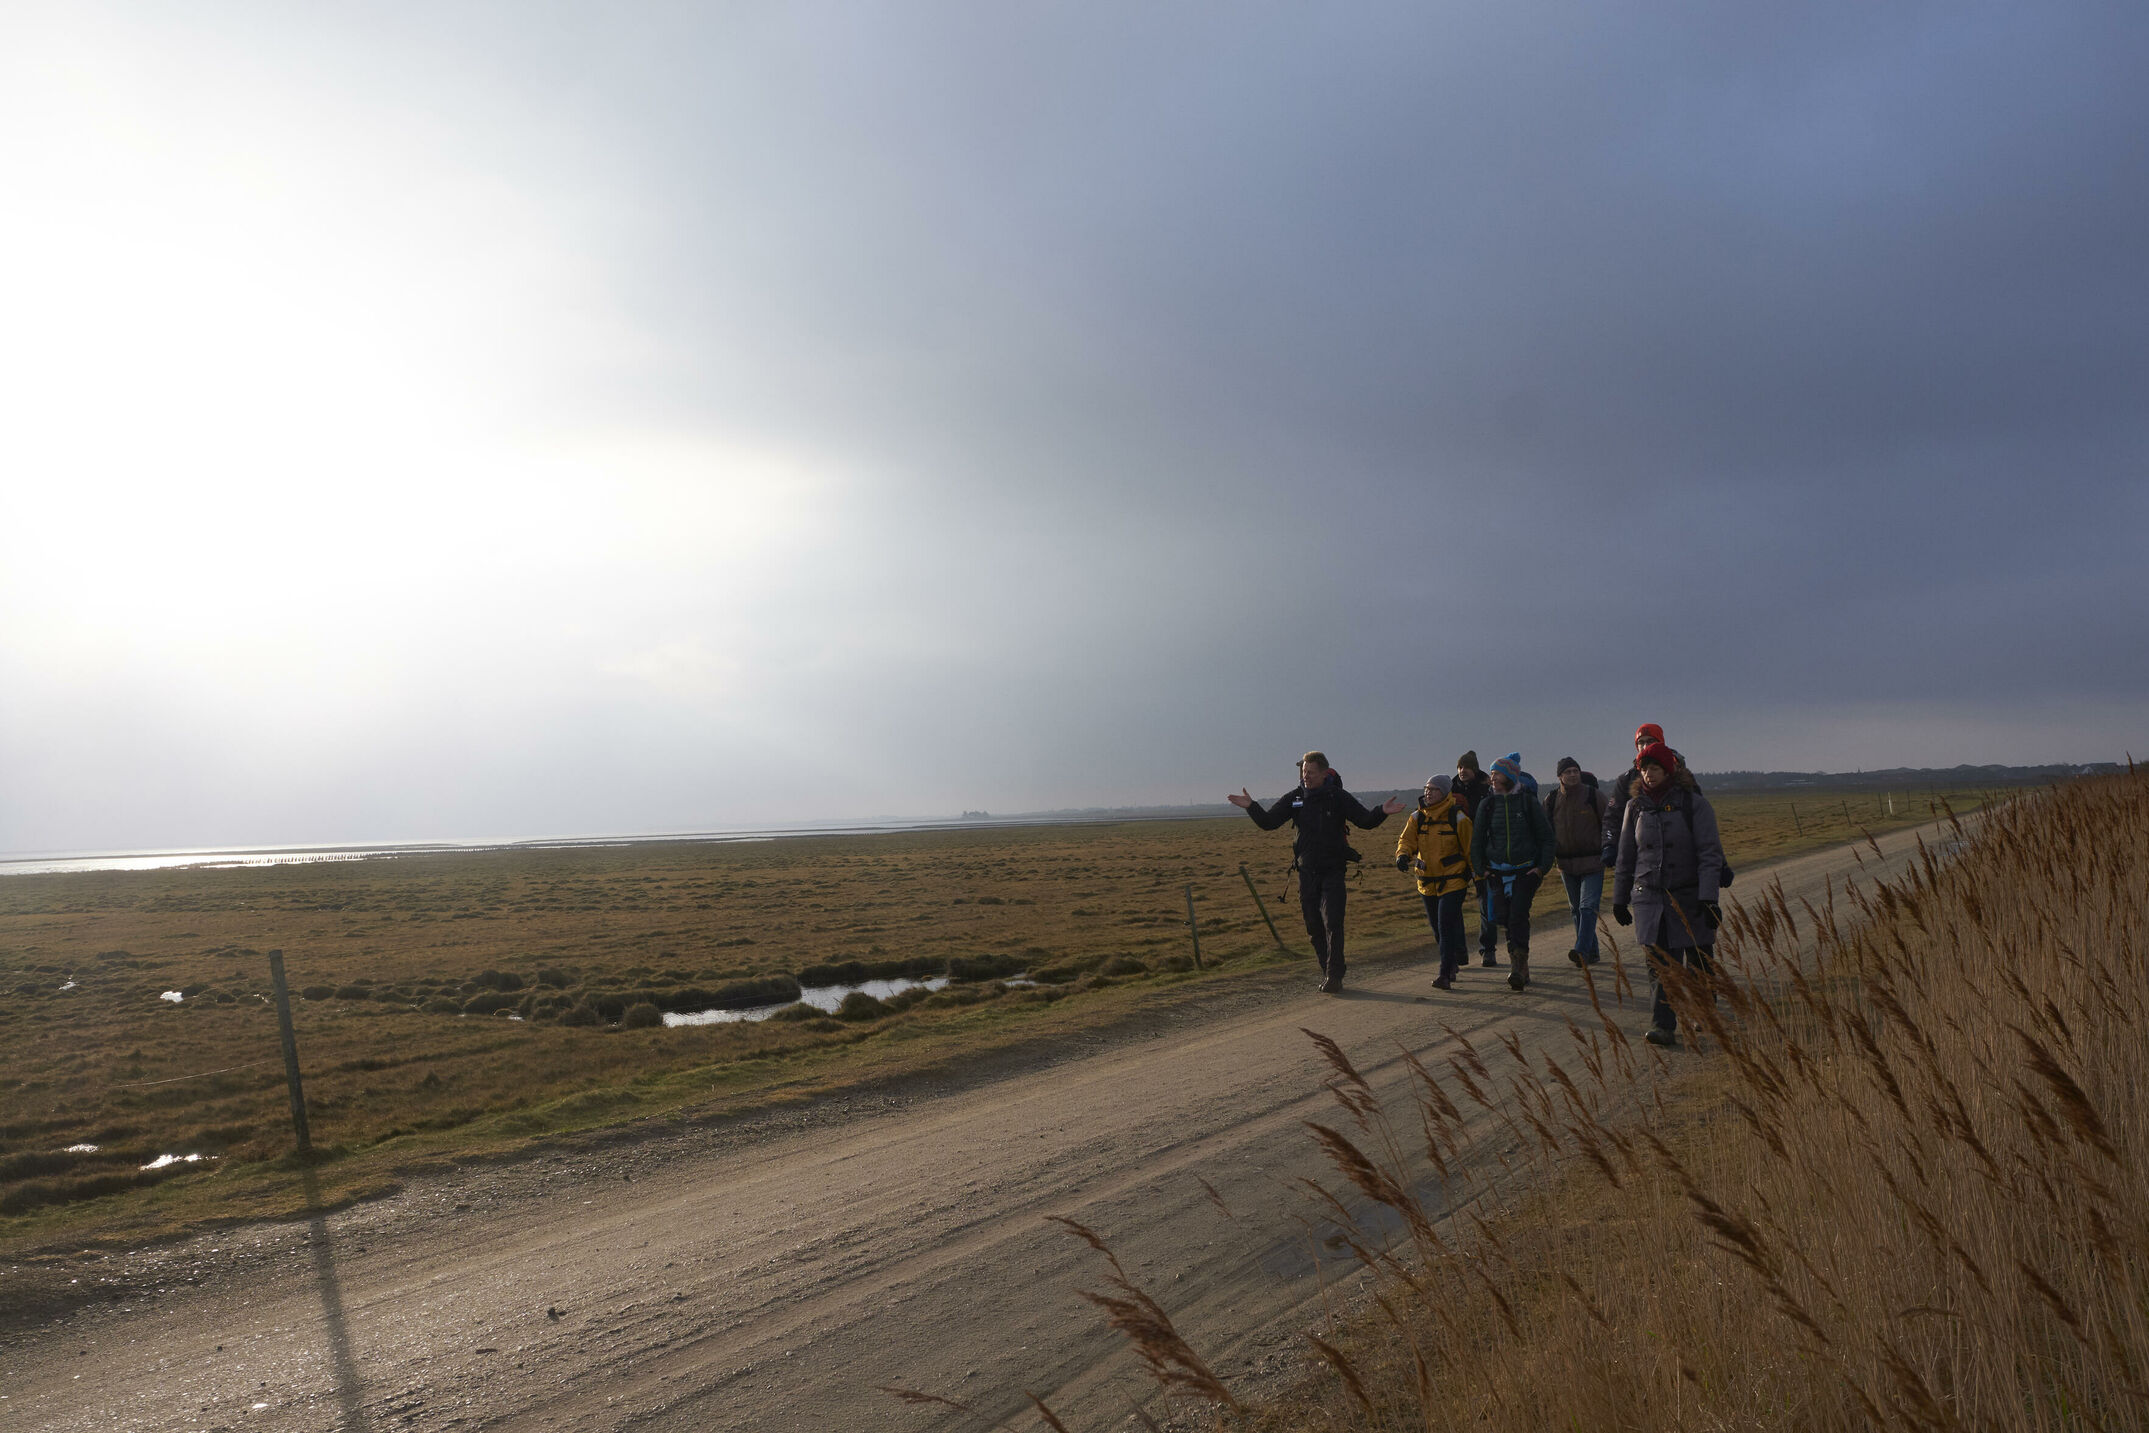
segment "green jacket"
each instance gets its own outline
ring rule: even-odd
[[[1471,844],[1471,865],[1481,876],[1498,871],[1511,872],[1534,866],[1542,875],[1550,872],[1557,859],[1556,842],[1551,823],[1539,799],[1519,786],[1505,794],[1488,794],[1477,810]]]

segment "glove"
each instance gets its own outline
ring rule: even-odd
[[[1722,917],[1719,903],[1715,901],[1700,901],[1699,907],[1705,922],[1712,931],[1719,927]]]
[[[1630,907],[1625,904],[1614,904],[1613,909],[1614,920],[1622,927],[1632,925],[1633,919]]]
[[[1407,874],[1411,869],[1411,859],[1408,855],[1398,854],[1395,859],[1396,870]]]
[[[1602,848],[1600,864],[1607,868],[1615,867],[1617,862],[1616,849],[1612,844],[1607,844]]]

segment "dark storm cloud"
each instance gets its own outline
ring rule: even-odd
[[[1668,674],[1709,687],[1731,721],[1741,700],[1990,699],[2005,687],[2139,697],[2141,668],[2097,655],[2143,648],[2149,614],[2133,564],[2141,536],[2149,311],[2149,90],[2136,81],[2149,34],[2139,10],[1937,6],[1752,12],[1680,5],[1612,12],[1195,10],[882,12],[638,35],[613,61],[635,71],[658,48],[673,58],[640,112],[649,163],[676,186],[641,304],[686,341],[741,332],[679,396],[854,441],[922,476],[914,502],[979,508],[986,536],[1047,546],[1161,526],[1176,535],[1172,600],[1222,594],[1091,669],[1122,684],[1165,680],[1152,647],[1207,669],[1224,731],[1238,703],[1281,705],[1294,728],[1336,717],[1318,697],[1230,678],[1237,664],[1323,642],[1296,670],[1494,726],[1559,693],[1588,709],[1661,697]],[[1073,563],[1064,598],[1119,612],[1125,587]]]

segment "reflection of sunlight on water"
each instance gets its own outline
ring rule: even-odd
[[[0,857],[0,877],[16,874],[50,874],[86,871],[139,871],[181,869],[255,869],[285,865],[378,860],[413,856],[508,851],[610,849],[645,844],[696,842],[756,842],[795,836],[867,834],[1020,825],[1016,820],[991,821],[888,821],[841,824],[807,823],[793,826],[663,833],[565,836],[521,840],[491,839],[419,842],[343,848],[231,848],[152,852],[62,853]]]
[[[866,981],[861,984],[803,988],[799,1002],[785,1002],[739,1010],[712,1010],[684,1013],[666,1013],[662,1018],[667,1027],[764,1020],[793,1003],[803,1003],[828,1013],[836,1011],[849,993],[862,992],[876,999],[885,1000],[910,989],[941,990],[951,982],[948,976],[938,976],[923,980],[904,978]]]
[[[184,1156],[167,1153],[159,1156],[149,1163],[140,1167],[144,1170],[155,1170],[165,1168],[178,1163],[194,1163],[215,1157],[193,1152]]]
[[[159,999],[177,1004],[183,1002],[184,996],[182,992],[174,990],[162,992]]]

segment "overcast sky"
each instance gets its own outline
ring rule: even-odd
[[[11,4],[0,28],[0,851],[677,830],[833,818],[1201,800],[1283,789],[1299,750],[1323,746],[1355,786],[1413,784],[1470,749],[1616,768],[1636,722],[1655,719],[1702,770],[2116,759],[2149,739],[2149,7],[2015,4],[1672,5],[336,4]]]

